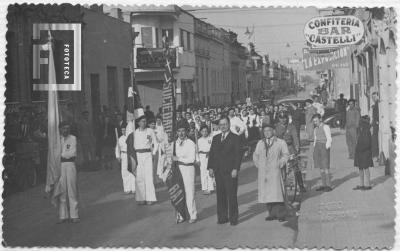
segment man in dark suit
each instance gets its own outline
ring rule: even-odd
[[[223,224],[229,221],[231,225],[237,225],[238,221],[238,206],[237,199],[238,177],[238,173],[240,168],[242,151],[240,138],[230,131],[230,122],[228,117],[222,117],[219,121],[219,126],[222,133],[213,137],[213,139],[209,153],[208,168],[211,176],[215,178],[216,182],[217,202],[217,212],[218,224]]]

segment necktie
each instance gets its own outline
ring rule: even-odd
[[[221,138],[221,142],[225,140],[225,136],[226,137],[224,133],[223,133]]]

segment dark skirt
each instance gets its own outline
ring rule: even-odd
[[[372,152],[371,150],[362,151],[357,151],[357,148],[355,152],[354,162],[354,166],[359,168],[360,169],[368,169],[369,167],[373,167]]]

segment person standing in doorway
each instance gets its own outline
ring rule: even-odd
[[[327,192],[332,191],[330,179],[330,175],[329,171],[330,167],[330,151],[332,140],[331,136],[331,132],[329,126],[325,124],[321,121],[321,115],[317,113],[313,117],[313,122],[315,126],[314,131],[314,149],[313,153],[314,165],[315,167],[320,169],[322,182],[322,186],[316,189],[318,191],[323,191]]]
[[[62,122],[59,127],[62,135],[61,140],[61,174],[59,179],[61,192],[59,199],[59,223],[64,223],[70,221],[73,223],[77,223],[80,221],[78,213],[78,205],[77,182],[77,174],[75,165],[76,155],[77,154],[76,149],[77,144],[76,137],[70,134],[71,127],[70,123],[66,122]]]
[[[379,134],[378,136],[379,130],[379,97],[377,92],[372,93],[372,99],[374,103],[372,106],[372,143],[371,141],[372,147],[372,155],[375,162],[378,162],[379,154]]]
[[[211,177],[215,176],[217,196],[217,212],[218,224],[224,224],[229,221],[231,225],[238,225],[238,206],[237,199],[238,177],[241,161],[242,150],[240,146],[240,137],[230,131],[230,122],[228,117],[222,117],[219,122],[219,126],[221,133],[213,137],[213,139],[210,150],[208,165],[207,169],[209,170]]]
[[[357,141],[357,129],[359,125],[360,117],[360,113],[359,109],[355,106],[355,100],[353,99],[348,100],[349,107],[346,113],[346,141],[348,149],[348,158],[350,159],[354,159],[354,154]]]
[[[338,100],[336,100],[336,111],[339,112],[340,116],[339,118],[340,122],[340,128],[342,129],[346,128],[345,127],[346,120],[345,122],[346,113],[347,101],[344,97],[344,95],[345,94],[341,93]]]
[[[284,201],[284,187],[281,170],[285,166],[289,156],[289,151],[284,140],[280,139],[275,136],[275,130],[273,125],[265,125],[263,128],[263,132],[264,138],[259,141],[253,154],[253,160],[258,170],[258,199],[259,203],[266,203],[267,207],[267,216],[264,220],[269,221],[274,220],[285,221],[285,213],[286,213]]]

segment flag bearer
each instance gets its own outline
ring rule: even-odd
[[[132,172],[131,173],[128,169],[128,161],[127,148],[126,123],[122,123],[121,126],[121,130],[122,134],[119,138],[118,140],[118,144],[116,148],[116,157],[119,161],[121,164],[121,174],[123,182],[123,189],[125,194],[135,193],[135,177]]]
[[[134,147],[136,152],[137,158],[136,183],[136,200],[139,205],[150,205],[154,204],[157,200],[156,199],[155,189],[153,179],[153,160],[152,160],[154,152],[152,148],[153,143],[157,141],[153,130],[146,127],[146,116],[143,115],[137,119],[138,124],[139,128],[135,130],[134,137]]]
[[[177,130],[178,138],[175,143],[176,156],[173,156],[173,160],[178,162],[179,169],[181,173],[184,185],[185,192],[186,204],[189,214],[190,218],[189,223],[195,223],[197,219],[197,213],[195,201],[194,197],[195,193],[195,171],[194,164],[196,152],[196,148],[195,143],[191,140],[187,138],[187,134],[189,129],[189,124],[184,120],[177,124]],[[178,213],[178,223],[181,221]]]
[[[69,219],[73,223],[77,223],[80,221],[78,213],[77,179],[75,163],[76,155],[77,154],[76,147],[77,142],[76,137],[70,134],[70,130],[71,128],[70,124],[66,122],[62,122],[59,127],[61,132],[61,173],[59,181],[60,190],[59,203],[59,223],[69,222]]]

